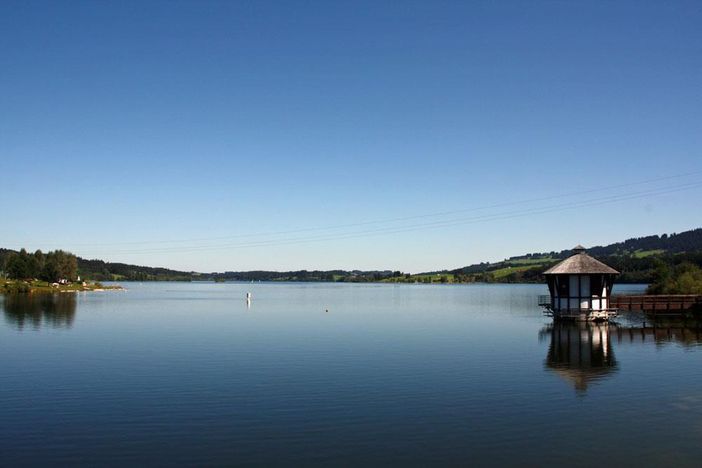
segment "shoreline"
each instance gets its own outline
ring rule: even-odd
[[[104,285],[98,282],[88,283],[87,282],[66,284],[51,283],[43,281],[5,280],[0,280],[0,294],[41,294],[64,293],[93,292],[116,291],[124,291],[126,289],[120,285]]]

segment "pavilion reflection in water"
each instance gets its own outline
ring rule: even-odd
[[[0,300],[6,321],[21,330],[27,327],[38,329],[44,326],[55,328],[71,328],[75,317],[77,304],[76,293],[58,293],[54,294],[14,294],[6,295]]]
[[[543,329],[540,334],[542,338],[550,336],[550,344],[545,364],[547,368],[553,371],[566,380],[572,383],[577,390],[585,391],[592,382],[607,376],[616,371],[617,365],[610,339],[610,330],[612,326],[607,323],[577,322],[554,322]]]

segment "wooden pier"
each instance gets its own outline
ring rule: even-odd
[[[641,311],[657,315],[684,315],[690,313],[698,313],[702,312],[702,295],[615,295],[610,297],[610,306],[621,311]]]

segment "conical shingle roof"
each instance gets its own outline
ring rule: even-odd
[[[577,253],[571,256],[545,271],[544,274],[619,274],[618,271],[599,261],[587,254],[582,246],[578,246],[574,249]]]

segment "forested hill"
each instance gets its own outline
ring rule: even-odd
[[[589,254],[605,262],[621,272],[618,282],[652,282],[656,269],[662,262],[672,266],[687,262],[702,266],[702,228],[679,233],[656,235],[634,238],[604,246],[589,247],[587,250]],[[445,270],[434,274],[448,274],[458,282],[472,281],[501,282],[523,282],[542,281],[542,272],[559,261],[572,254],[572,250],[541,252],[512,257],[500,262],[475,264],[452,270]]]
[[[78,257],[78,267],[79,271],[83,276],[100,281],[110,280],[125,281],[189,281],[199,278],[201,274],[194,272],[186,272],[168,269],[169,268],[140,266],[120,263],[105,262],[101,260],[88,260]]]
[[[342,270],[320,271],[313,271],[303,270],[282,272],[274,271],[247,271],[243,272],[231,271],[219,273],[210,273],[188,272],[159,267],[140,266],[121,263],[106,262],[102,260],[89,260],[77,257],[78,274],[83,278],[98,281],[195,281],[199,280],[232,281],[345,281],[363,282],[376,281],[402,274],[398,271],[348,271]],[[17,251],[0,248],[0,274],[4,270],[8,258]]]
[[[84,278],[100,281],[110,280],[123,281],[183,281],[204,280],[227,281],[311,281],[366,282],[378,281],[387,282],[441,282],[445,283],[460,282],[542,282],[542,271],[571,254],[571,249],[558,252],[533,253],[512,257],[499,262],[485,262],[451,270],[444,270],[420,274],[406,274],[399,271],[386,270],[380,271],[348,271],[344,270],[316,271],[301,270],[284,272],[264,271],[231,271],[219,273],[205,273],[178,271],[165,268],[141,266],[77,258],[79,274]],[[619,282],[651,282],[661,262],[673,266],[687,262],[702,266],[702,227],[681,233],[657,235],[635,238],[604,246],[590,247],[587,252],[622,272]],[[14,251],[0,248],[0,271],[4,268],[7,259]]]
[[[151,280],[174,281],[189,281],[200,276],[198,273],[177,271],[165,268],[141,266],[118,263],[105,262],[101,260],[86,260],[77,256],[78,273],[81,277],[99,281],[109,281],[113,280],[126,281],[147,281]],[[17,252],[13,250],[0,248],[0,270],[3,270],[7,260],[10,255]]]
[[[702,228],[679,233],[655,235],[628,239],[624,241],[603,246],[588,247],[588,254],[595,256],[634,255],[642,252],[663,251],[670,254],[702,250]],[[524,258],[543,257],[550,256],[560,258],[565,258],[571,254],[571,250],[564,250],[560,252],[549,252],[528,254],[520,257],[512,257],[508,260]]]

